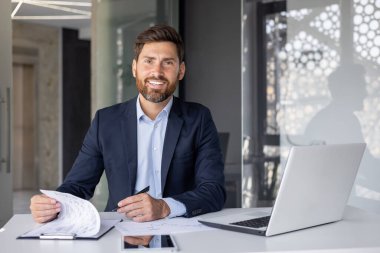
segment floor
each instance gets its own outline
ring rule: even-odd
[[[14,191],[13,194],[13,213],[16,214],[21,214],[30,213],[29,204],[30,206],[30,198],[34,195],[40,193],[37,191]]]

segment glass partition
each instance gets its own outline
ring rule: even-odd
[[[367,147],[349,203],[373,211],[380,212],[380,130],[380,28],[380,0],[314,1],[290,0],[288,1],[259,1],[255,4],[243,0],[243,87],[250,91],[251,96],[243,101],[245,145],[243,149],[244,160],[243,175],[243,207],[266,205],[270,206],[275,198],[287,156],[290,147],[296,145],[320,145],[337,143],[366,142]],[[256,38],[249,33],[256,33]]]

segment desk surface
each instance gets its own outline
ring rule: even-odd
[[[290,252],[294,251],[301,252],[330,252],[339,253],[341,252],[380,253],[380,216],[366,212],[357,208],[347,207],[345,211],[344,220],[337,222],[325,225],[271,237],[267,238],[265,237],[240,233],[221,230],[215,230],[193,233],[179,234],[175,234],[174,237],[179,247],[181,252]],[[93,253],[116,252],[129,252],[121,250],[121,236],[119,232],[114,229],[97,241],[89,241],[79,240],[67,241],[45,240],[16,240],[17,236],[31,229],[35,225],[30,214],[21,214],[13,216],[0,232],[0,252],[26,252],[30,253],[45,252],[52,252],[57,253],[62,252],[79,253],[89,252]],[[117,213],[101,213],[101,217],[119,217]],[[206,215],[219,215],[230,212],[232,209],[227,209],[220,212]]]

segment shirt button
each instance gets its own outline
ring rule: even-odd
[[[158,149],[155,147],[152,149],[155,151]]]

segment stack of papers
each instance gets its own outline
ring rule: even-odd
[[[173,234],[177,233],[196,232],[201,231],[214,230],[214,228],[209,227],[202,224],[198,222],[196,218],[187,218],[177,217],[179,218],[163,219],[149,222],[145,222],[139,223],[128,220],[117,224],[115,227],[122,235],[127,236],[157,235]]]
[[[41,238],[42,235],[52,235],[54,239],[57,239],[56,235],[64,236],[65,235],[72,235],[76,238],[80,238],[97,239],[106,232],[112,228],[115,224],[120,222],[120,220],[101,220],[98,212],[91,202],[69,194],[55,191],[41,190],[41,192],[48,196],[57,200],[61,205],[61,210],[58,216],[55,220],[39,226],[25,233],[19,237],[20,239],[25,238]]]

